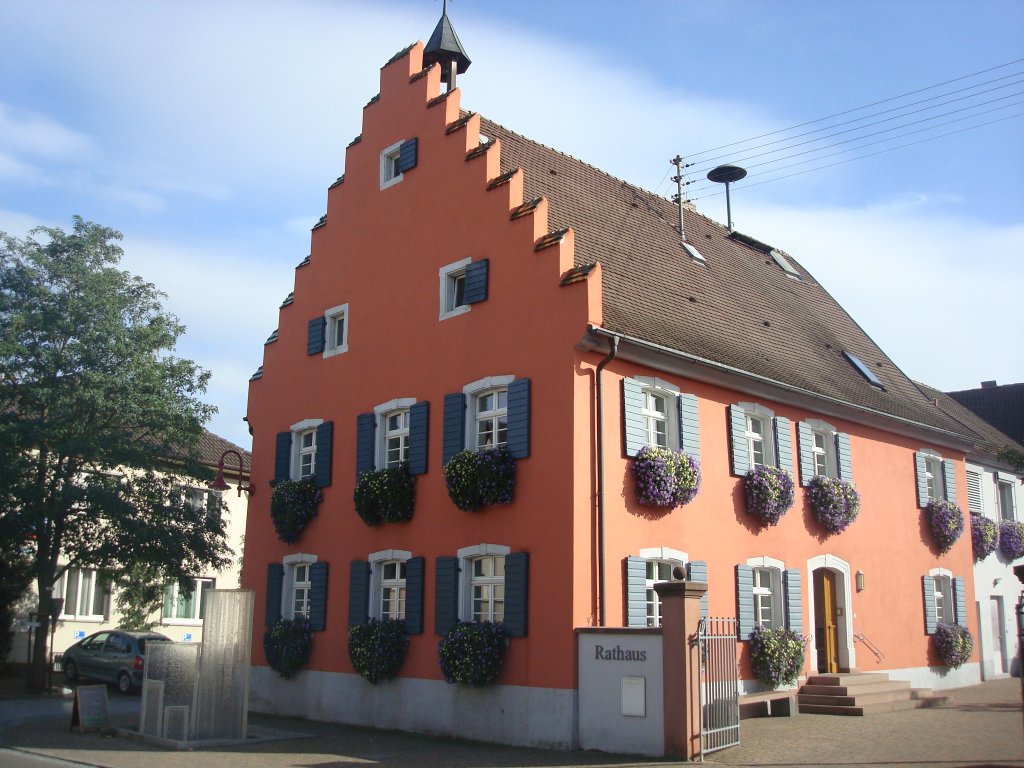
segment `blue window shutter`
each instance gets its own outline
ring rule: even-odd
[[[292,434],[289,430],[288,432],[280,432],[276,434],[275,449],[274,484],[290,479],[291,469]]]
[[[921,509],[927,506],[929,499],[927,483],[927,471],[925,454],[916,451],[914,455],[918,505]]]
[[[803,612],[801,582],[801,573],[799,569],[786,569],[783,574],[783,583],[785,595],[785,614],[787,627],[797,632],[803,633]]]
[[[423,634],[423,617],[425,562],[424,557],[414,557],[406,561],[406,594],[405,627],[407,634]]]
[[[800,480],[800,484],[805,487],[809,485],[811,479],[815,474],[815,467],[813,449],[813,432],[809,425],[803,422],[798,422],[797,427]]]
[[[708,569],[705,561],[692,561],[686,564],[687,576],[688,581],[708,583]],[[705,619],[708,615],[708,594],[706,591],[700,601],[701,617]]]
[[[409,445],[409,472],[413,475],[419,475],[427,472],[428,464],[428,442],[429,404],[426,400],[416,403],[410,407]]]
[[[943,472],[943,479],[946,499],[951,502],[957,503],[957,488],[954,462],[950,460],[945,460],[942,462]]]
[[[643,394],[641,384],[636,380],[625,378],[622,380],[623,398],[624,437],[626,457],[635,457],[637,453],[647,442],[646,430],[642,413],[643,405]]]
[[[680,448],[699,462],[700,458],[700,442],[698,412],[698,402],[695,395],[688,393],[683,393],[677,397],[679,417],[680,439]]]
[[[446,464],[452,457],[464,449],[465,434],[466,400],[465,395],[460,392],[445,395],[444,402],[443,449],[442,463]]]
[[[934,579],[930,576],[924,576],[922,579],[923,601],[926,634],[930,635],[935,633],[937,620],[936,617],[935,592]]]
[[[326,623],[327,588],[328,566],[327,562],[319,561],[310,565],[309,620],[312,631],[324,631]]]
[[[755,623],[753,592],[753,567],[739,563],[736,568],[738,640],[749,640]]]
[[[284,569],[282,563],[269,563],[267,569],[267,580],[265,602],[265,627],[271,627],[282,618],[281,609]]]
[[[375,470],[375,441],[376,415],[372,413],[357,414],[356,445],[356,465],[357,479],[362,473]]]
[[[966,586],[964,577],[954,577],[952,580],[952,586],[956,615],[956,623],[962,627],[967,628]]]
[[[852,483],[853,479],[850,436],[845,433],[836,433],[836,451],[839,476],[842,480]]]
[[[639,557],[627,557],[624,562],[625,573],[626,603],[626,627],[647,627],[646,590],[646,560]]]
[[[435,634],[443,635],[458,622],[458,579],[459,567],[458,558],[449,556],[441,556],[436,559],[435,574]]]
[[[736,405],[731,405],[729,409],[732,469],[733,475],[744,476],[751,467],[746,438],[746,413],[742,408]],[[741,632],[741,639],[749,639],[749,629],[748,636],[743,638]]]
[[[307,355],[314,355],[322,353],[325,347],[326,331],[326,319],[322,316],[318,316],[308,321],[307,340]]]
[[[505,587],[504,624],[507,635],[511,637],[527,637],[528,621],[528,582],[529,556],[527,552],[511,553],[505,557]]]
[[[314,475],[317,487],[326,487],[331,485],[332,477],[333,447],[333,422],[325,421],[316,428],[316,449]]]
[[[371,569],[368,561],[354,560],[350,562],[349,585],[348,627],[367,624],[369,620],[369,602]]]
[[[418,161],[418,138],[413,138],[401,143],[399,151],[398,172],[402,173],[416,166]]]
[[[475,260],[466,266],[465,273],[464,300],[468,304],[480,303],[488,299],[488,283],[489,259]]]
[[[508,420],[507,445],[509,453],[516,459],[523,459],[529,457],[530,449],[530,379],[517,379],[509,384],[507,395],[507,416]]]
[[[775,417],[774,421],[777,467],[792,472],[793,470],[793,459],[792,444],[790,428],[790,419],[783,417]]]

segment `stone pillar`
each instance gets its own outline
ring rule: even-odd
[[[700,601],[709,588],[706,582],[675,581],[654,584],[661,602],[663,653],[665,756],[690,760],[700,755],[700,730],[699,651],[696,644],[696,635],[701,612]]]

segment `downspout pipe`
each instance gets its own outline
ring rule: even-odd
[[[597,466],[598,546],[599,626],[604,627],[606,623],[605,598],[605,532],[604,519],[605,515],[603,403],[602,371],[617,356],[619,340],[618,336],[611,336],[609,340],[610,348],[608,355],[597,365],[595,378],[596,392],[597,426],[596,444],[597,456]]]

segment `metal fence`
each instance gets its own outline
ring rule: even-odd
[[[737,645],[737,620],[733,618],[701,618],[698,628],[697,638],[700,663],[701,745],[701,757],[708,753],[740,744],[740,726]]]

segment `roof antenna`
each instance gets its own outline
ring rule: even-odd
[[[730,183],[741,180],[746,177],[747,171],[741,167],[727,164],[719,166],[708,172],[707,179],[716,183],[724,183],[726,188],[728,229],[732,233],[733,227],[731,212]]]

